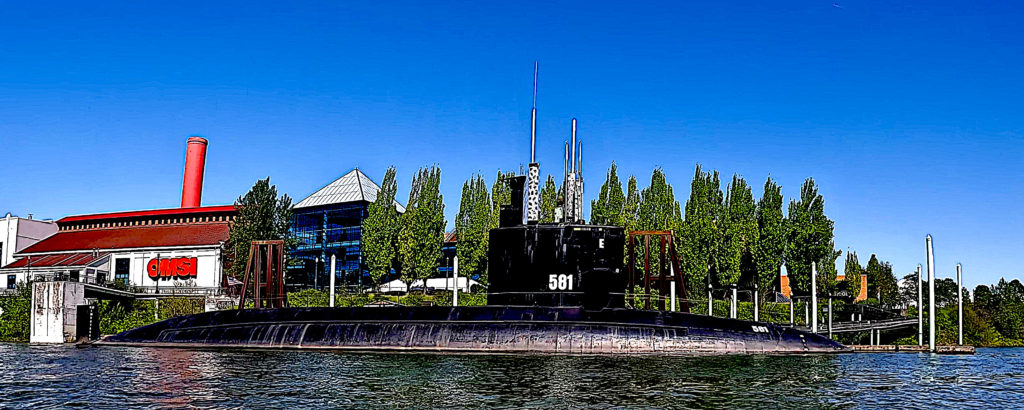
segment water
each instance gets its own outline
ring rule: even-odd
[[[85,348],[0,344],[0,407],[250,407],[435,408],[466,407],[716,407],[838,407],[845,408],[1024,407],[1024,349],[980,349],[974,356],[936,356],[925,354],[855,354],[832,356],[679,357],[542,356],[405,354],[275,351],[205,351],[119,347]]]

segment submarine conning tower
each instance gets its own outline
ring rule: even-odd
[[[488,268],[489,275],[488,304],[493,305],[580,307],[589,310],[625,307],[624,293],[627,283],[624,261],[625,231],[622,227],[589,225],[582,219],[583,181],[581,174],[582,164],[582,144],[576,145],[576,118],[572,119],[572,149],[567,140],[565,147],[564,199],[560,208],[555,213],[555,223],[539,223],[537,188],[539,184],[539,165],[535,160],[536,136],[536,100],[535,96],[531,123],[531,152],[528,219],[524,224],[524,186],[527,181],[527,176],[517,176],[507,179],[511,193],[511,204],[502,206],[499,211],[499,227],[489,231]],[[536,96],[536,71],[534,92]]]

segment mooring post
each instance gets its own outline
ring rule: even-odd
[[[790,314],[790,324],[791,326],[795,326],[795,313],[794,298],[794,294],[793,296],[791,292],[789,300]]]
[[[936,352],[936,336],[935,301],[935,290],[933,250],[932,238],[930,234],[926,236],[927,265],[929,289],[929,351]]]
[[[923,314],[923,284],[922,277],[921,266],[920,263],[917,267],[917,288],[918,292],[917,299],[918,321],[918,345],[922,347],[924,343]]]
[[[332,254],[330,261],[329,284],[330,288],[329,297],[329,307],[335,307],[335,299],[336,267],[336,255]]]
[[[753,321],[759,321],[759,288],[757,283],[755,283],[753,293],[753,304],[754,302],[753,310],[754,308],[753,317]]]
[[[963,308],[962,293],[963,295],[962,286],[962,272],[961,264],[957,263],[956,267],[957,275],[957,283],[958,287],[957,291],[958,307],[958,345],[963,345]]]
[[[713,316],[713,303],[712,286],[709,282],[708,287],[708,314],[709,316]]]
[[[738,293],[738,289],[736,283],[731,286],[731,293],[730,314],[730,318],[735,319],[738,317],[737,307]]]
[[[675,312],[676,310],[676,302],[677,304],[676,295],[676,287],[674,271],[674,266],[669,262],[670,282],[670,311]]]
[[[458,257],[455,255],[453,265],[453,275],[454,281],[453,290],[453,306],[458,306],[458,279],[459,275],[458,270]]]
[[[811,290],[811,323],[812,321],[811,329],[812,333],[817,333],[818,329],[818,312],[816,280],[817,273],[816,272],[816,263],[812,261]]]

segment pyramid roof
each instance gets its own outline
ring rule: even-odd
[[[320,206],[364,201],[371,202],[376,200],[380,187],[361,171],[357,168],[335,180],[304,199],[295,205],[296,209]],[[400,212],[404,212],[405,208],[396,201],[395,206]]]

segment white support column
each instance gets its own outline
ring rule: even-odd
[[[709,316],[713,316],[713,299],[712,288],[710,284],[708,286],[708,314]]]
[[[962,271],[961,264],[958,263],[956,266],[957,278],[957,283],[958,287],[957,291],[958,307],[958,345],[963,345],[963,338],[964,330],[963,321],[962,278]]]
[[[816,263],[812,261],[811,284],[811,333],[818,333],[818,312],[817,295],[816,278],[817,274],[816,269]]]
[[[453,272],[454,283],[453,290],[453,306],[458,306],[458,276],[459,278],[458,269],[458,258],[457,255],[454,259]],[[468,278],[467,281],[468,283]]]
[[[795,309],[793,296],[791,293],[789,305],[790,309],[790,324],[791,326],[795,326]]]
[[[753,316],[754,314],[753,321],[759,321],[759,287],[755,282],[753,293],[753,305],[754,303],[753,310],[754,308]]]
[[[738,291],[737,287],[734,283],[732,286],[731,293],[730,310],[729,314],[731,319],[736,319],[738,315],[737,309]]]
[[[926,238],[927,264],[927,268],[929,288],[929,351],[936,352],[936,338],[935,293],[935,281],[932,236],[927,234]]]
[[[670,311],[675,312],[676,310],[677,299],[676,292],[676,285],[674,267],[671,263],[669,263],[670,291]]]
[[[336,267],[336,255],[332,254],[330,260],[329,283],[330,288],[329,297],[329,307],[335,307],[335,299]]]

